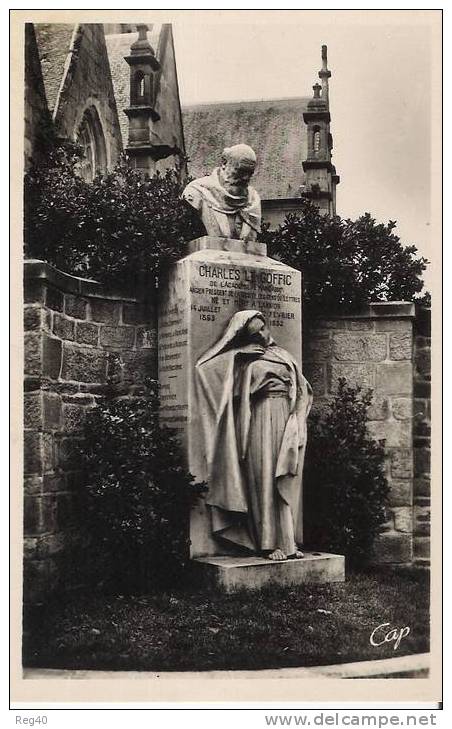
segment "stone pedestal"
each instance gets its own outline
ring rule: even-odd
[[[171,267],[167,281],[161,284],[158,332],[159,378],[161,389],[161,423],[179,432],[187,457],[187,465],[196,478],[199,449],[203,447],[194,391],[194,367],[199,357],[219,339],[233,314],[240,310],[255,309],[263,313],[276,343],[287,350],[301,363],[301,276],[300,272],[266,256],[266,247],[260,243],[204,236],[189,243],[189,254]],[[211,537],[210,515],[202,501],[192,514],[190,532],[192,557],[223,554],[228,551]]]
[[[275,562],[259,557],[245,557],[217,556],[201,557],[193,560],[201,573],[204,584],[228,592],[244,589],[252,590],[261,588],[268,585],[285,586],[292,586],[307,583],[343,582],[345,578],[344,556],[335,554],[306,552],[303,559]]]

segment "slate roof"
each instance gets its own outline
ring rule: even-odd
[[[65,65],[68,54],[71,47],[71,43],[75,27],[74,24],[50,24],[36,23],[34,26],[44,85],[48,107],[51,113],[53,112],[62,80]]]
[[[248,143],[257,153],[258,163],[252,183],[263,199],[299,197],[299,187],[305,182],[302,162],[307,158],[307,137],[303,114],[311,97],[239,102],[227,102],[183,107],[183,121],[189,173],[194,178],[209,174],[218,163],[223,148],[238,143]]]
[[[128,143],[128,120],[123,110],[130,106],[130,67],[124,59],[125,56],[130,55],[130,46],[138,39],[138,32],[129,32],[109,35],[106,35],[105,38],[109,60],[113,85],[122,137],[123,147],[126,148]],[[160,43],[162,36],[162,24],[149,24],[147,37],[158,59],[160,60]]]

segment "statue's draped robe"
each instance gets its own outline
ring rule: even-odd
[[[218,167],[211,174],[188,183],[181,196],[194,208],[199,212],[208,235],[221,237],[242,239],[248,241],[255,241],[260,230],[261,216],[261,205],[259,196],[255,189],[249,186],[245,196],[235,196],[222,187],[218,175]]]
[[[280,544],[282,531],[291,532],[297,543],[302,543],[302,473],[306,442],[306,421],[312,401],[311,389],[291,354],[273,343],[262,352],[251,345],[230,348],[231,341],[259,311],[240,311],[233,317],[225,334],[219,342],[197,361],[195,377],[200,418],[204,435],[205,455],[201,472],[210,487],[207,500],[212,512],[212,528],[215,535],[255,552],[285,547],[288,553],[293,552],[292,545]],[[284,528],[290,519],[290,529]]]

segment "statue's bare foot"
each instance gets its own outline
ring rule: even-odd
[[[278,548],[274,550],[274,551],[267,555],[267,558],[274,561],[282,561],[287,559],[287,555],[280,549]]]
[[[304,554],[302,551],[298,550],[296,552],[288,556],[288,559],[300,559],[304,558]]]

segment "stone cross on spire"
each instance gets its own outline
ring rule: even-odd
[[[322,83],[322,98],[325,102],[328,108],[329,104],[329,89],[328,80],[331,76],[331,71],[328,70],[327,63],[327,46],[322,44],[322,68],[319,72],[319,77]]]

